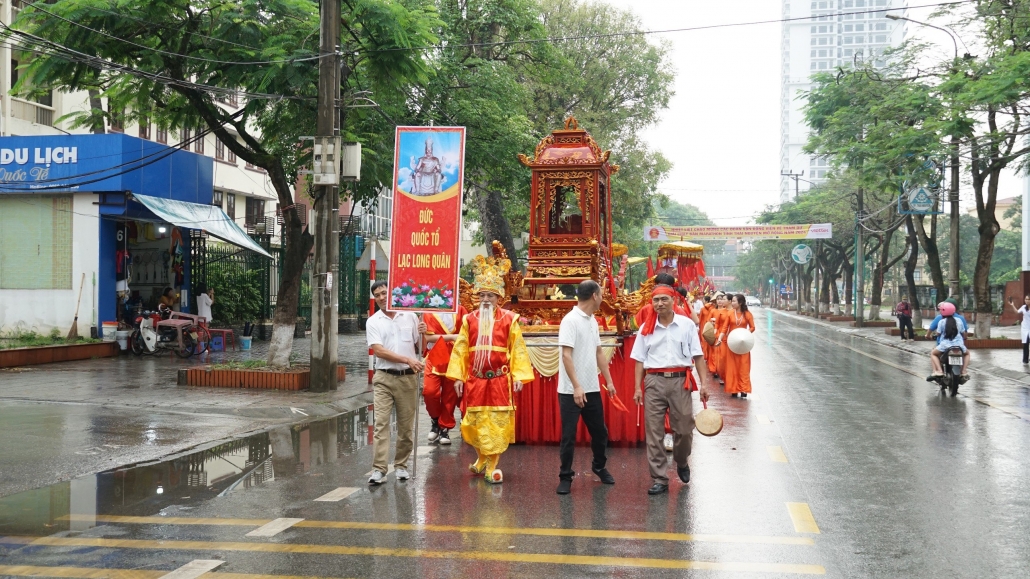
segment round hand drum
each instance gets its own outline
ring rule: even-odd
[[[734,354],[741,355],[750,352],[754,345],[754,336],[747,328],[739,328],[731,331],[727,338],[727,346]]]
[[[698,432],[705,436],[715,436],[723,429],[723,420],[721,414],[715,410],[707,408],[707,404],[703,402],[705,408],[695,416],[695,426]]]

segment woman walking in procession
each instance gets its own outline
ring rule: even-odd
[[[716,307],[712,314],[712,320],[716,330],[716,343],[710,348],[710,358],[708,361],[709,368],[713,369],[720,383],[725,383],[725,363],[728,351],[728,347],[723,343],[718,340],[720,329],[727,322],[727,318],[730,314],[727,295],[722,292],[718,292],[715,297]]]
[[[726,341],[729,333],[736,329],[747,328],[752,334],[755,330],[753,315],[748,311],[745,295],[741,294],[736,294],[729,299],[730,307],[727,313],[721,317],[717,330],[717,340],[716,345],[722,352],[723,359],[720,374],[724,381],[725,391],[735,397],[746,398],[751,391],[750,371],[751,361],[750,353],[737,354],[730,350]]]

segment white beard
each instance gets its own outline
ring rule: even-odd
[[[482,375],[489,366],[489,361],[492,350],[493,342],[492,337],[494,322],[494,309],[490,304],[482,303],[479,312],[479,319],[478,334],[476,343],[477,349],[474,356],[473,363],[473,370],[478,374]]]

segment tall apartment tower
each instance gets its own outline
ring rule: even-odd
[[[805,191],[813,183],[820,183],[827,177],[827,160],[805,154],[802,150],[807,141],[809,131],[804,119],[802,93],[811,89],[810,75],[853,66],[856,62],[871,63],[878,67],[883,67],[882,56],[885,50],[901,43],[905,35],[905,22],[887,19],[885,9],[892,9],[889,14],[906,15],[907,0],[782,0],[783,18],[781,48],[781,143],[780,162],[781,174],[802,175],[800,183],[787,176],[781,176],[780,202],[792,200],[797,187]]]

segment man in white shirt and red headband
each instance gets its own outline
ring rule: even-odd
[[[699,394],[702,401],[707,401],[709,376],[704,362],[696,324],[689,318],[674,312],[673,307],[679,295],[672,287],[657,286],[652,296],[653,309],[639,330],[630,357],[636,361],[634,401],[644,405],[646,447],[650,473],[654,482],[647,494],[655,495],[667,492],[669,480],[667,475],[668,459],[663,446],[665,414],[667,410],[674,435],[673,455],[677,468],[677,474],[683,483],[689,483],[690,473],[687,463],[691,448],[694,423],[689,375],[696,366],[700,376]]]

